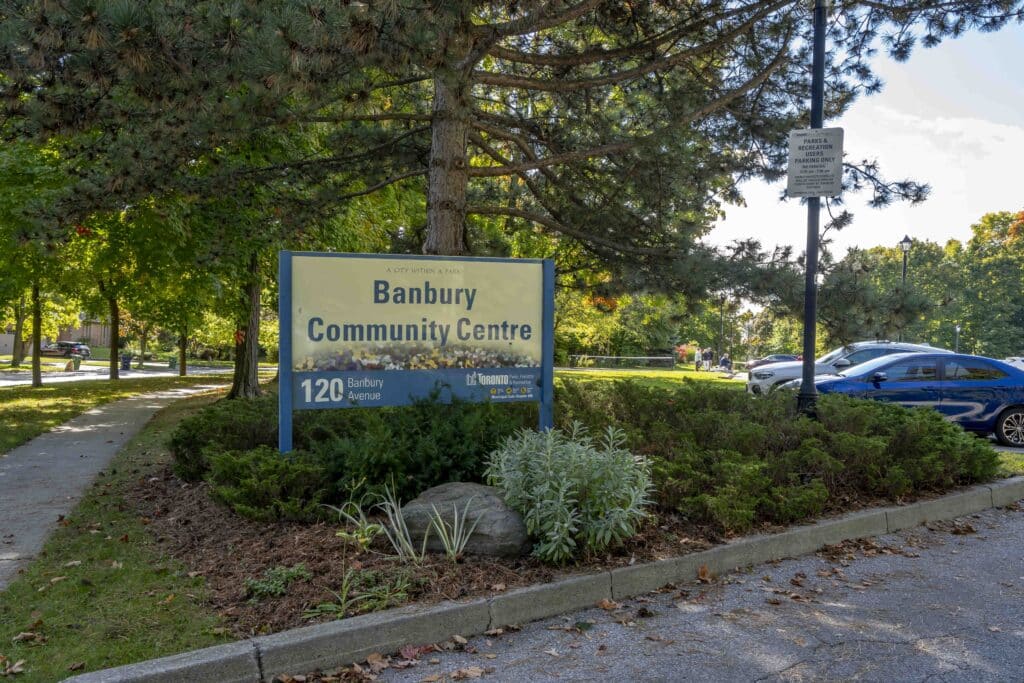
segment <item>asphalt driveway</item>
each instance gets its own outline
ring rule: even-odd
[[[434,681],[480,679],[486,681],[914,681],[1024,682],[1024,508],[1016,506],[863,541],[849,542],[825,552],[758,567],[701,584],[682,586],[643,598],[525,625],[522,630],[472,638],[452,652],[423,655],[420,665],[400,671],[388,668],[381,678],[388,681]]]

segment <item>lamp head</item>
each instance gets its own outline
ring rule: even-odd
[[[909,236],[905,236],[898,244],[903,253],[909,252],[912,246],[912,241]]]

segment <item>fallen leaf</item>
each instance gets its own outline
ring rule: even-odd
[[[639,618],[649,618],[653,617],[657,614],[646,607],[642,607],[637,611],[636,616]]]
[[[50,584],[55,584],[65,580],[69,577],[65,576],[57,576],[59,577],[55,577],[50,580]]]
[[[114,569],[122,569],[123,567],[123,563],[119,561],[113,560],[111,560],[111,567]]]
[[[498,656],[496,654],[489,653],[484,655],[484,657],[487,659],[494,659]]]
[[[504,629],[500,628],[495,628],[484,632],[484,635],[491,636],[499,636],[504,634]]]
[[[992,632],[996,633],[1001,632],[1001,628],[1000,628],[996,626],[991,626],[987,629],[991,632]]]
[[[460,645],[465,645],[469,642],[465,637],[456,634],[452,636],[452,640],[456,643]]]
[[[655,635],[649,635],[645,638],[650,641],[659,642],[665,644],[672,644],[676,641],[668,639],[663,637]]]
[[[500,592],[506,590],[506,584],[502,583],[497,583],[493,585],[492,584],[491,589],[493,591]]]
[[[159,601],[159,604],[169,604],[174,600],[175,596],[173,593],[165,597],[163,600]]]
[[[78,566],[82,564],[82,560],[73,560],[68,562],[63,565],[65,567],[71,567]]]
[[[713,580],[713,576],[706,564],[700,566],[697,577],[699,582],[704,583],[709,583]]]
[[[85,666],[85,662],[83,661],[81,662],[77,662],[72,664],[68,667],[68,671],[77,671],[83,669]]]
[[[421,683],[436,683],[441,680],[441,674],[433,674],[421,679]]]
[[[475,679],[484,676],[485,671],[482,667],[468,667],[457,670],[451,674],[451,679],[456,680]]]
[[[781,604],[780,600],[776,598],[770,598],[766,599],[766,603],[773,605],[777,605],[776,606]]]
[[[597,603],[597,607],[606,610],[612,610],[619,609],[622,605],[618,603],[607,598],[604,598]]]
[[[560,657],[561,655],[555,648],[551,648],[549,649],[544,651],[545,654],[548,654],[553,657]]]
[[[376,674],[388,668],[390,664],[390,660],[379,653],[371,653],[367,658],[367,663],[371,669],[372,673]]]
[[[119,537],[118,540],[123,543],[127,543],[129,541],[129,537],[127,533]]]

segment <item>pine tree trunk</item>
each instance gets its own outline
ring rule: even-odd
[[[458,74],[444,74],[434,80],[433,118],[428,181],[427,235],[423,248],[424,254],[459,255],[466,252],[465,228],[468,175],[467,146],[470,120],[468,79]]]
[[[187,368],[186,364],[187,360],[187,331],[183,329],[178,339],[179,372],[179,376],[183,377],[187,375]]]
[[[32,369],[32,387],[42,387],[41,372],[41,307],[39,286],[37,282],[34,282],[31,289],[32,323],[32,344],[33,348]]]
[[[253,253],[249,267],[249,277],[243,293],[244,302],[248,311],[248,315],[245,327],[236,330],[235,349],[235,362],[233,383],[228,395],[228,399],[258,397],[261,393],[258,381],[258,345],[261,285],[258,266],[258,255]]]
[[[22,295],[15,307],[15,315],[14,338],[12,349],[12,359],[11,368],[21,367],[20,366],[25,357],[24,322],[25,324],[26,310],[24,295]]]
[[[108,302],[110,317],[110,348],[109,371],[109,379],[114,380],[119,379],[119,359],[120,321],[119,308],[118,303],[115,297],[108,297]]]

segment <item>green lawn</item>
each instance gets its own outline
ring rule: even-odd
[[[1024,452],[1009,452],[1001,451],[998,453],[1003,472],[1007,476],[1024,475]]]
[[[741,390],[745,388],[746,373],[739,373],[732,380],[718,372],[696,372],[691,368],[661,369],[560,369],[556,371],[555,377],[582,381],[606,381],[630,379],[646,382],[654,386],[669,387],[677,386],[684,380],[713,383],[719,385],[734,387]]]
[[[230,639],[216,617],[204,604],[203,578],[189,577],[181,564],[163,556],[140,519],[128,512],[121,495],[140,478],[156,472],[169,460],[166,444],[170,431],[183,416],[215,399],[209,396],[181,400],[157,414],[141,433],[122,450],[62,526],[53,533],[40,556],[0,596],[0,653],[13,661],[25,660],[25,673],[12,678],[16,681],[55,681],[80,672],[116,666],[225,642]]]
[[[21,363],[19,367],[11,367],[11,356],[0,356],[0,373],[26,373],[31,372],[31,359],[27,359]],[[41,363],[41,371],[45,373],[50,372],[62,372],[66,365],[66,360],[61,359],[45,358]]]
[[[230,376],[193,376],[184,378],[174,377],[161,377],[55,383],[38,388],[24,386],[0,388],[0,424],[3,428],[0,432],[0,453],[5,453],[11,449],[98,405],[143,393],[198,384],[223,383],[230,382]]]

